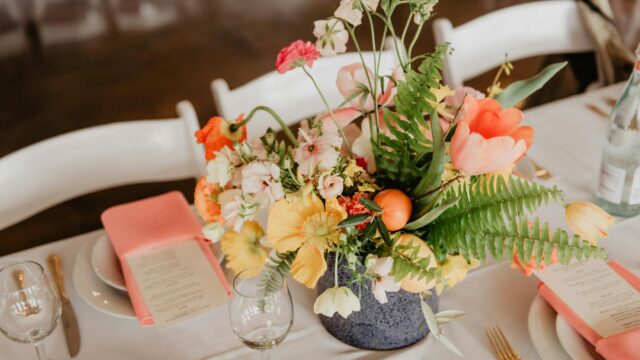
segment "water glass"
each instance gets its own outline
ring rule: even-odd
[[[269,359],[269,350],[275,347],[283,341],[291,328],[293,321],[293,306],[291,296],[285,280],[278,272],[266,272],[259,268],[249,268],[239,273],[234,279],[232,296],[229,306],[230,323],[234,332],[246,346],[261,351],[261,360]]]

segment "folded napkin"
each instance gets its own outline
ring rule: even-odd
[[[153,320],[134,278],[126,258],[128,256],[155,247],[169,245],[184,241],[196,240],[223,286],[229,295],[229,285],[219,264],[209,244],[201,234],[201,225],[194,215],[183,195],[179,192],[174,191],[161,195],[133,202],[112,207],[103,212],[101,220],[117,255],[120,260],[126,285],[136,316],[142,325],[153,325]]]
[[[608,360],[640,360],[640,327],[605,338],[603,338],[595,331],[583,320],[547,286],[542,282],[538,289],[540,295],[582,336],[593,345],[598,353]],[[616,261],[612,260],[607,263],[611,268],[625,279],[631,286],[640,292],[640,278],[636,276]]]

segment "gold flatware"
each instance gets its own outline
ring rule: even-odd
[[[61,260],[59,256],[55,254],[53,254],[48,257],[47,261],[52,274],[62,302],[62,309],[61,318],[67,345],[70,356],[73,357],[78,354],[80,347],[80,334],[76,316],[67,295],[64,283]]]
[[[552,178],[553,178],[553,176],[549,171],[549,170],[540,165],[532,159],[529,156],[528,158],[534,168],[536,177],[539,179],[544,180],[548,180]]]
[[[586,104],[585,106],[591,111],[603,117],[608,118],[609,118],[609,114],[596,105],[592,104]]]
[[[40,312],[40,308],[36,305],[31,304],[31,302],[28,298],[27,294],[25,290],[26,286],[24,278],[24,274],[21,270],[17,270],[12,274],[15,281],[16,285],[20,291],[20,295],[21,299],[24,304],[24,309],[20,310],[20,315],[25,316],[30,316],[36,314]]]
[[[498,325],[494,325],[496,326],[486,328],[485,333],[498,360],[522,360],[520,356],[516,353],[504,334]]]

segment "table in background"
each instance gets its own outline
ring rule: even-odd
[[[228,324],[226,306],[163,331],[151,327],[143,328],[135,321],[112,317],[95,310],[81,300],[72,285],[71,270],[76,255],[84,243],[99,238],[103,229],[0,258],[0,262],[16,259],[31,259],[44,263],[47,255],[52,252],[60,253],[66,266],[65,275],[69,295],[77,314],[82,338],[81,350],[76,359],[82,360],[145,359],[234,359],[257,358],[257,354],[242,345],[235,337]],[[559,178],[554,182],[565,191],[567,200],[591,199],[597,184],[602,147],[608,120],[590,111],[584,106],[588,103],[596,103],[606,109],[605,97],[617,97],[623,86],[619,84],[589,93],[569,98],[526,111],[526,123],[534,127],[536,132],[536,141],[528,155]],[[536,294],[536,279],[524,277],[519,271],[509,269],[509,264],[503,263],[486,266],[472,272],[467,279],[441,297],[440,308],[465,310],[468,314],[446,327],[447,334],[469,359],[494,359],[484,335],[484,327],[498,323],[523,359],[540,359],[532,345],[527,329],[527,315],[529,307]],[[459,359],[431,337],[405,349],[383,352],[364,351],[342,344],[326,332],[312,310],[316,292],[289,281],[295,303],[295,319],[293,328],[287,339],[273,353],[273,359],[385,359]],[[640,217],[623,221],[611,233],[609,238],[601,242],[611,256],[636,272],[640,272]],[[32,346],[17,344],[0,335],[0,359],[35,359],[35,351]],[[52,359],[61,359],[68,356],[62,331],[59,327],[45,342]],[[563,209],[549,206],[541,210],[541,216],[553,225],[561,225],[563,221]]]

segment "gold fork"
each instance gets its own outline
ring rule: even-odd
[[[499,360],[522,360],[520,356],[514,351],[511,345],[502,331],[498,325],[493,326],[495,327],[489,327],[484,330],[494,352]]]

